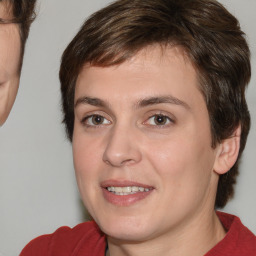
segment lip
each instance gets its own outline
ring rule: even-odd
[[[117,206],[129,206],[134,204],[146,198],[153,192],[154,188],[152,186],[132,181],[122,180],[123,181],[113,180],[108,180],[106,181],[105,181],[100,184],[101,186],[104,198],[110,203]],[[134,194],[126,195],[117,195],[107,190],[106,188],[112,186],[117,187],[121,187],[134,186],[148,188],[149,190],[150,191],[139,192]]]

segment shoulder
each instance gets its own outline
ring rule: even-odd
[[[255,242],[253,244],[255,247],[256,249],[256,237],[247,227],[243,225],[240,219],[236,216],[229,214],[221,212],[218,212],[218,215],[224,227],[228,232],[227,231],[227,236],[229,236],[236,239],[237,241],[242,243],[250,241],[251,241]]]
[[[239,218],[233,215],[221,212],[217,212],[218,216],[227,232],[223,240],[218,243],[206,256],[218,255],[223,256],[221,255],[230,256],[239,256],[243,255],[250,256],[256,256],[256,237],[248,228],[244,226]]]
[[[95,222],[91,221],[92,222],[86,222],[78,225],[73,228],[66,227],[62,227],[58,229],[52,234],[44,235],[34,239],[22,250],[20,256],[45,256],[58,255],[67,256],[72,254],[76,252],[78,256],[80,252],[84,255],[87,253],[92,251],[97,244],[99,256],[100,252],[105,250],[105,237],[98,227]]]

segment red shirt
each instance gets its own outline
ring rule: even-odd
[[[217,212],[218,216],[224,227],[227,231],[227,233],[223,240],[222,240],[213,248],[204,256],[256,256],[256,237],[248,228],[243,225],[238,217],[221,212]]]
[[[91,221],[80,224],[73,228],[66,227],[62,227],[55,231],[53,234],[41,236],[31,241],[23,250],[19,256],[104,256],[106,247],[106,239],[104,234],[100,230],[95,222]],[[243,225],[238,217],[224,213],[218,212],[218,215],[223,225],[227,231],[227,233],[223,240],[218,243],[215,247],[208,252],[205,256],[256,256],[256,236]]]

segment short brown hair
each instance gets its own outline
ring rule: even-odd
[[[83,25],[78,33],[65,50],[61,61],[60,76],[64,121],[68,137],[72,141],[74,121],[74,96],[76,81],[82,67],[86,64],[94,66],[109,66],[122,63],[133,56],[140,50],[148,46],[158,44],[163,46],[170,45],[179,45],[184,49],[196,68],[200,84],[200,89],[205,98],[210,120],[212,137],[212,144],[213,148],[224,139],[229,138],[237,127],[241,125],[241,133],[240,150],[238,160],[228,173],[220,176],[216,198],[215,207],[223,207],[232,196],[234,191],[233,187],[238,173],[238,163],[245,146],[250,126],[250,117],[245,98],[245,89],[250,79],[251,73],[249,48],[240,27],[238,20],[225,9],[221,4],[214,0],[119,0],[92,15]]]
[[[23,58],[26,41],[28,37],[31,23],[33,22],[36,16],[35,12],[35,8],[36,0],[0,0],[0,3],[4,4],[6,9],[9,13],[11,18],[5,19],[4,20],[1,16],[0,19],[0,24],[13,23],[15,23],[19,25],[20,36],[21,40],[21,64],[19,65],[22,65],[22,60]]]

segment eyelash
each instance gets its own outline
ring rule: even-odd
[[[152,126],[156,128],[164,128],[169,126],[170,125],[175,123],[175,121],[167,115],[159,113],[160,114],[155,114],[151,116],[144,122],[142,123],[144,124],[152,127]],[[163,118],[167,121],[163,124],[158,124],[158,125],[155,123],[156,119],[155,121],[156,118]],[[147,124],[147,122],[148,122],[153,118],[154,118],[154,124]]]
[[[167,127],[170,125],[175,123],[175,121],[167,115],[159,113],[160,114],[155,114],[150,116],[147,120],[143,122],[143,124],[151,127],[162,128]],[[107,118],[99,114],[90,114],[92,115],[85,116],[81,121],[82,124],[88,128],[99,128],[106,125],[110,125],[112,123]],[[163,118],[165,119],[167,123],[157,125],[156,123],[154,124],[146,124],[153,118]],[[98,118],[96,117],[103,118],[103,122],[99,124],[93,124],[93,122],[92,118]],[[107,123],[103,123],[106,122],[107,120]]]
[[[103,125],[107,125],[111,124],[111,121],[110,121],[106,118],[103,116],[99,114],[94,114],[86,116],[81,120],[81,123],[85,126],[89,128],[98,128],[102,126]],[[103,123],[106,119],[108,122],[108,124],[104,124],[104,123],[97,125],[98,124],[93,124],[93,120],[89,121],[92,124],[88,124],[88,120],[92,119],[93,117],[97,118],[96,117],[102,118],[104,119]]]

